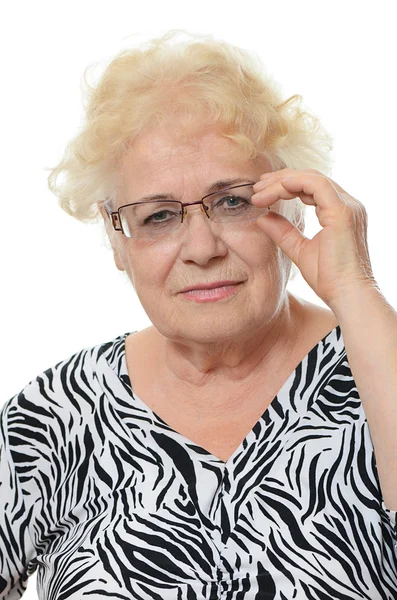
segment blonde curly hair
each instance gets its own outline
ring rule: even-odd
[[[84,124],[76,137],[69,142],[62,160],[49,174],[49,188],[60,200],[60,208],[80,221],[93,222],[100,220],[97,201],[116,196],[118,165],[129,145],[139,134],[166,123],[175,116],[183,124],[182,131],[188,132],[202,124],[216,124],[222,135],[234,141],[246,158],[265,157],[273,168],[316,169],[327,175],[331,175],[331,139],[316,116],[301,108],[302,96],[296,94],[283,100],[278,84],[263,72],[263,66],[258,56],[209,35],[194,35],[182,29],[174,29],[137,47],[120,52],[108,65],[96,85],[91,86],[87,83],[87,98]],[[281,201],[278,212],[298,226],[304,227],[305,205],[298,198],[288,201]],[[190,39],[177,41],[180,34],[186,34]]]

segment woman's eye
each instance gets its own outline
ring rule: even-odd
[[[167,210],[163,210],[155,213],[147,217],[143,220],[144,225],[148,224],[157,223],[162,223],[167,222],[171,220],[176,217],[179,217],[179,213]]]
[[[169,213],[169,211],[162,211],[160,212],[154,213],[151,217],[152,220],[164,220]]]
[[[240,201],[239,198],[235,197],[227,197],[223,200],[230,205],[234,205]]]
[[[221,199],[219,204],[227,207],[228,208],[232,208],[240,205],[243,203],[247,203],[248,201],[247,199],[239,197],[240,196],[226,196]]]

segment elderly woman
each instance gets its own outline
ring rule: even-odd
[[[43,372],[3,406],[1,423],[0,598],[19,598],[26,588],[28,576],[37,569],[38,598],[51,600],[91,598],[181,600],[397,599],[397,543],[395,525],[397,502],[397,316],[380,291],[372,272],[366,238],[367,218],[365,207],[327,176],[329,139],[315,117],[293,105],[299,95],[283,101],[276,86],[247,52],[206,36],[174,44],[173,33],[115,57],[91,92],[84,126],[49,179],[65,210],[81,221],[103,219],[117,268],[127,274],[153,326],[80,351]],[[328,309],[293,296],[286,290],[293,263]],[[304,205],[313,205],[322,229],[312,240],[304,236]],[[108,315],[117,309],[117,301],[103,309]]]

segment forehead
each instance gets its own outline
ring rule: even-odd
[[[222,155],[239,154],[239,149],[233,141],[222,136],[220,132],[213,127],[184,129],[180,127],[162,126],[148,132],[142,133],[130,144],[128,153],[130,157],[134,155],[139,159],[143,161],[151,161],[157,158],[184,156],[188,157],[190,154],[201,153],[205,153],[212,150]]]
[[[130,144],[121,164],[120,175],[120,182],[122,187],[130,189],[132,184],[137,193],[144,192],[151,193],[151,187],[153,193],[165,191],[157,189],[158,185],[167,186],[188,183],[192,181],[202,183],[203,187],[211,183],[208,179],[215,179],[224,177],[241,176],[254,177],[260,168],[264,170],[265,160],[261,159],[250,160],[245,157],[235,142],[222,136],[215,128],[208,128],[190,132],[174,130],[164,127],[140,135]]]

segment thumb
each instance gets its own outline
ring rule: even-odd
[[[268,212],[267,214],[262,216],[257,219],[257,224],[281,249],[297,266],[300,251],[302,244],[307,238],[287,219],[278,213],[272,212]]]

